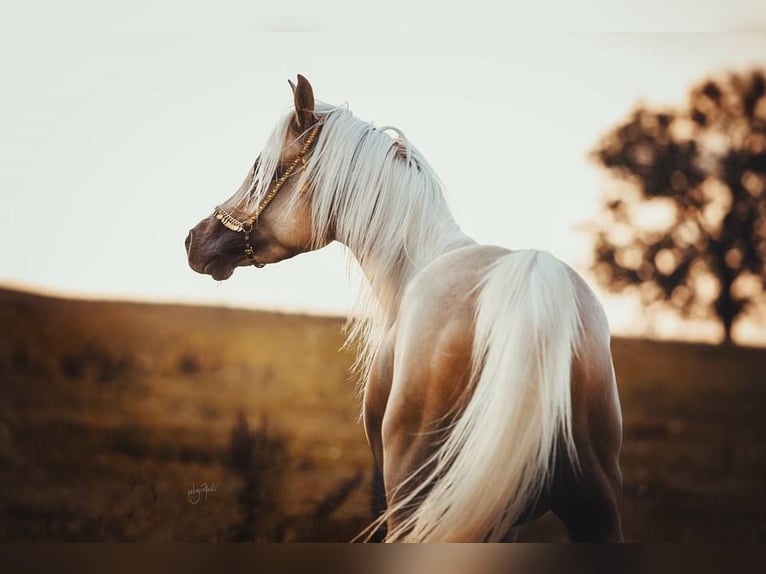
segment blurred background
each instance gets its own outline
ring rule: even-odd
[[[477,4],[472,14],[441,10],[437,27],[426,7],[368,13],[349,3],[264,9],[251,3],[135,3],[119,6],[79,0],[68,4],[7,2],[0,9],[0,59],[4,70],[0,95],[0,230],[0,540],[125,541],[348,541],[371,520],[372,462],[358,418],[360,398],[347,370],[354,357],[341,350],[343,317],[353,297],[343,248],[335,245],[262,270],[242,269],[220,284],[187,268],[183,244],[187,230],[235,191],[276,121],[291,105],[287,80],[302,72],[313,84],[318,100],[347,104],[361,119],[401,128],[442,177],[453,212],[463,229],[481,243],[547,249],[577,269],[603,299],[614,332],[613,351],[624,411],[625,533],[630,541],[764,541],[766,537],[766,454],[762,409],[766,404],[766,34],[747,30],[766,22],[756,2],[646,2],[641,13],[594,0],[572,7]],[[547,515],[524,530],[526,540],[567,539],[560,525]]]

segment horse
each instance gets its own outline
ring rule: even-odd
[[[359,349],[355,367],[362,389],[362,417],[366,436],[382,479],[387,507],[370,529],[383,531],[386,542],[488,542],[516,540],[520,525],[551,510],[576,542],[621,542],[622,477],[619,462],[622,439],[622,414],[610,349],[610,333],[604,309],[582,277],[550,253],[479,244],[460,230],[445,199],[443,185],[418,149],[396,127],[377,127],[353,116],[347,105],[334,106],[317,101],[308,79],[298,74],[289,111],[283,115],[236,193],[190,230],[185,243],[190,268],[219,281],[228,279],[237,267],[261,267],[340,241],[363,271],[363,281],[348,320],[348,343]]]

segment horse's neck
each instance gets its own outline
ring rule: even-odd
[[[433,234],[424,241],[424,237],[411,238],[403,244],[408,247],[402,249],[396,266],[382,265],[373,253],[362,259],[355,253],[356,258],[370,285],[372,293],[380,306],[384,316],[391,322],[397,314],[402,294],[409,283],[423,268],[442,255],[463,246],[475,244],[475,241],[463,232],[449,213],[441,215],[441,220],[437,226],[438,232]]]

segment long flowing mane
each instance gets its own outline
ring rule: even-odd
[[[318,246],[330,235],[349,248],[364,270],[365,279],[360,286],[360,293],[349,317],[347,343],[360,344],[361,350],[357,364],[364,382],[371,361],[381,342],[381,336],[394,320],[403,290],[410,278],[428,262],[464,237],[455,223],[445,199],[441,181],[418,150],[409,143],[401,131],[391,127],[378,128],[355,117],[347,108],[318,104],[315,111],[322,125],[317,142],[297,185],[307,185],[312,192],[304,195],[311,203],[313,238]],[[262,153],[254,174],[249,195],[251,205],[257,205],[265,193],[279,163],[279,158],[291,117],[288,113],[277,126]]]

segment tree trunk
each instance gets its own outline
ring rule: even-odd
[[[732,321],[728,323],[724,323],[724,336],[723,345],[733,345],[733,340],[731,335]]]
[[[741,304],[731,296],[729,288],[723,288],[715,304],[716,310],[724,330],[724,339],[722,343],[725,345],[733,345],[732,332],[733,324],[741,309]]]

